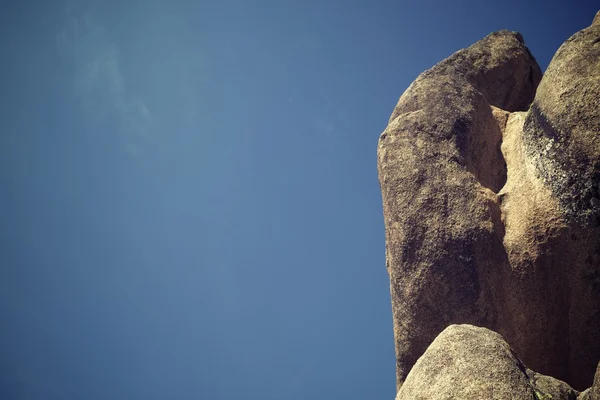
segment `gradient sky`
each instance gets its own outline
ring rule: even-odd
[[[301,399],[393,399],[395,393],[393,333],[384,250],[384,229],[376,166],[376,143],[400,94],[421,71],[497,29],[519,30],[544,70],[559,45],[576,31],[590,25],[598,6],[595,2],[519,1],[270,1],[9,1],[0,14],[0,348],[0,398],[4,400]]]

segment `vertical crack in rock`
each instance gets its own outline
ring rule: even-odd
[[[458,146],[465,155],[467,170],[472,173],[480,184],[497,194],[504,185],[506,181],[506,163],[501,151],[502,135],[502,129],[494,115],[491,107],[484,100],[477,105],[476,117],[471,120],[457,119],[453,130],[460,136],[465,136],[464,143],[460,143]]]

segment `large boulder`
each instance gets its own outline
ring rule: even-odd
[[[397,361],[397,386],[401,385],[412,366],[438,334],[448,325],[454,323],[469,323],[496,328],[501,292],[499,275],[508,274],[507,258],[502,244],[503,232],[499,200],[496,194],[505,184],[507,169],[501,150],[503,119],[501,108],[492,109],[493,105],[514,111],[528,108],[542,73],[517,32],[502,31],[492,34],[470,47],[460,51],[418,77],[402,95],[379,142],[378,151],[378,164],[386,230],[386,261],[391,284],[392,304]],[[513,70],[522,71],[521,80],[507,79],[496,81],[496,77],[510,77]],[[488,98],[485,94],[494,93],[494,98]]]
[[[525,124],[525,136],[528,148],[528,156],[533,160],[540,176],[560,201],[566,215],[570,221],[593,226],[597,225],[600,208],[600,20],[597,16],[594,24],[570,37],[557,51],[543,77]]]
[[[397,395],[395,400],[440,400],[445,399],[478,400],[482,399],[505,400],[550,400],[576,400],[578,393],[567,384],[559,380],[533,372],[524,365],[513,350],[504,340],[501,335],[487,329],[470,325],[451,325],[438,336],[414,365]]]
[[[397,385],[400,389],[410,370],[438,334],[451,324],[466,323],[487,327],[501,333],[531,369],[566,381],[579,390],[590,386],[600,354],[600,102],[600,23],[596,22],[568,40],[557,53],[544,76],[519,33],[506,31],[496,32],[422,73],[401,97],[378,143],[378,165],[386,231],[386,262],[390,280],[397,364]]]
[[[519,178],[524,185],[505,187],[502,208],[507,233],[504,243],[512,269],[522,271],[522,277],[518,282],[520,295],[511,297],[508,308],[517,320],[503,332],[526,360],[536,358],[535,351],[543,357],[556,353],[549,359],[532,362],[539,371],[560,377],[580,389],[590,385],[600,356],[600,39],[600,23],[596,23],[572,36],[557,51],[541,81],[531,108],[525,116],[518,118],[523,127],[516,135],[521,136],[523,152],[520,163],[513,163],[513,169],[528,169]],[[528,348],[529,335],[540,343],[536,348]],[[528,333],[519,332],[525,326]]]

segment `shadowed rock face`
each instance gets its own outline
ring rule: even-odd
[[[600,23],[597,15],[592,26],[571,37],[558,51],[544,76],[519,33],[504,31],[493,33],[466,49],[460,51],[420,75],[402,95],[378,144],[378,165],[386,231],[386,261],[389,274],[397,358],[397,384],[399,389],[414,364],[440,332],[450,325],[465,323],[488,327],[500,333],[532,369],[568,382],[579,390],[591,385],[600,354]]]

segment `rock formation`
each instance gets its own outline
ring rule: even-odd
[[[594,381],[592,387],[582,392],[578,398],[578,400],[600,400],[600,363],[599,363],[595,374]]]
[[[491,399],[500,400],[529,399],[576,400],[578,392],[562,381],[533,372],[526,367],[500,335],[490,330],[469,325],[450,325],[433,342],[411,370],[397,395],[396,400],[410,400],[425,399],[429,400],[454,399],[469,400]]]
[[[591,385],[600,356],[600,12],[591,26],[573,35],[559,48],[544,76],[519,33],[506,31],[493,33],[466,49],[461,50],[420,75],[402,95],[378,144],[378,165],[386,232],[386,262],[390,279],[397,365],[397,385],[400,389],[412,367],[438,335],[451,324],[469,324],[486,327],[502,335],[527,366],[540,373],[561,379],[580,391]]]

